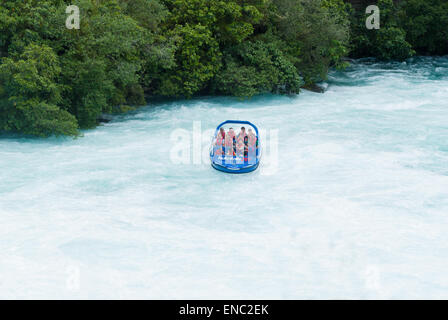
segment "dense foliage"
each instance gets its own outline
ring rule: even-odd
[[[20,0],[0,0],[0,131],[12,131],[41,136],[56,135],[77,135],[80,128],[94,128],[103,113],[122,112],[142,104],[153,96],[186,98],[202,94],[214,94],[247,97],[262,93],[298,93],[300,88],[325,79],[330,67],[344,68],[344,57],[350,55],[354,57],[373,56],[383,59],[405,59],[416,52],[420,54],[448,54],[448,4],[443,0],[405,0],[395,3],[391,0],[379,0],[382,21],[380,30],[366,30],[365,25],[366,14],[361,10],[354,10],[345,0]],[[81,9],[80,29],[66,29],[67,5],[76,5]]]
[[[47,1],[25,0],[23,1],[2,1],[0,24],[2,63],[0,67],[0,114],[0,129],[39,135],[62,134],[75,135],[79,127],[86,128],[96,126],[99,115],[104,112],[113,112],[112,107],[126,103],[135,104],[144,104],[141,72],[146,68],[156,68],[163,60],[159,55],[172,55],[170,51],[159,47],[157,43],[157,27],[153,24],[165,14],[163,5],[155,6],[149,1],[129,1],[106,1],[74,0],[69,2],[82,8],[81,26],[79,30],[70,30],[65,27],[67,1]],[[135,19],[127,14],[137,11]]]
[[[406,40],[406,32],[400,26],[397,7],[392,0],[379,0],[378,5],[380,12],[380,29],[376,29],[368,30],[365,24],[366,16],[363,11],[353,15],[352,42],[353,46],[352,55],[356,57],[360,57],[373,56],[385,60],[394,59],[403,60],[410,57],[415,53],[410,45]]]
[[[426,55],[443,55],[448,54],[448,2],[445,0],[404,0],[400,1],[386,0],[379,0],[377,4],[380,9],[381,15],[381,28],[378,30],[368,30],[365,26],[366,15],[364,11],[360,10],[352,15],[352,26],[351,30],[352,36],[352,56],[357,58],[361,57],[372,56],[384,60],[403,60],[410,57],[415,54]]]
[[[444,0],[408,0],[401,6],[400,19],[401,25],[405,31],[407,36],[407,40],[419,54],[443,55],[448,54],[448,1]]]

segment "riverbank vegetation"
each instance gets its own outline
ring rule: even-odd
[[[405,59],[415,54],[448,54],[448,4],[442,0],[408,0],[395,3],[391,0],[380,0],[378,4],[381,10],[381,29],[368,31],[365,27],[365,13],[342,0],[188,0],[0,0],[0,130],[18,132],[40,136],[57,135],[77,135],[80,129],[95,127],[101,114],[122,112],[143,104],[152,97],[187,98],[203,94],[225,95],[246,97],[269,92],[286,94],[298,93],[301,87],[324,80],[330,68],[344,68],[346,56],[359,57],[374,56],[380,59]],[[66,28],[67,5],[76,5],[81,9],[79,30]]]
[[[354,10],[351,15],[351,50],[350,55],[355,58],[368,57],[374,57],[384,60],[404,60],[416,54],[421,55],[448,55],[448,2],[444,0],[403,0],[399,1],[387,0],[379,0],[377,4],[380,9],[381,27],[377,30],[368,30],[365,26],[365,13],[363,9],[372,2],[367,0],[358,10]]]

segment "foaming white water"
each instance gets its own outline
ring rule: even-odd
[[[448,298],[448,125],[448,58],[427,58],[402,64],[356,63],[345,72],[331,74],[329,91],[323,95],[305,91],[297,97],[263,96],[247,101],[225,98],[209,98],[147,106],[132,114],[118,117],[111,123],[88,132],[80,139],[33,139],[4,135],[0,140],[0,298],[371,298]],[[248,175],[227,175],[213,170],[208,163],[175,165],[170,161],[171,133],[179,128],[191,131],[194,121],[201,121],[202,130],[214,129],[219,122],[227,119],[248,119],[266,131],[278,130],[278,168],[268,174],[268,145],[261,169]]]

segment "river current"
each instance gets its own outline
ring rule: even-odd
[[[326,94],[305,91],[295,96],[262,95],[249,100],[218,97],[207,97],[185,101],[154,103],[128,114],[114,117],[112,121],[93,130],[84,131],[82,137],[41,139],[3,134],[0,138],[0,298],[52,298],[255,299],[448,298],[448,58],[415,58],[403,63],[379,63],[370,60],[356,61],[344,72],[330,72]],[[263,131],[261,167],[255,172],[243,175],[229,175],[212,169],[206,155],[212,129],[226,119],[251,121]]]

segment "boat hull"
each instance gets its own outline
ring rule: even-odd
[[[211,164],[213,168],[219,171],[226,172],[224,173],[240,174],[247,173],[255,171],[258,167],[259,166],[259,162],[258,162],[255,164],[249,166],[241,167],[229,167],[217,164],[212,161]]]

